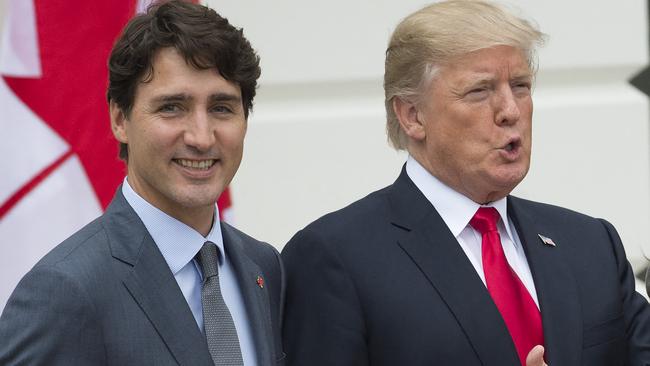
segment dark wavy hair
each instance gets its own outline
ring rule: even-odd
[[[136,89],[139,83],[151,80],[153,70],[152,63],[154,56],[159,49],[173,47],[183,56],[188,64],[198,69],[207,69],[216,68],[223,78],[238,85],[241,89],[243,107],[246,119],[252,109],[258,79],[260,75],[259,57],[243,34],[242,29],[237,29],[215,11],[207,7],[178,0],[158,2],[150,6],[145,13],[137,16],[130,20],[115,43],[108,60],[109,82],[107,90],[108,103],[113,102],[129,117],[133,106]],[[126,161],[128,156],[127,144],[121,143],[119,157]]]

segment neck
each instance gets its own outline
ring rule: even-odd
[[[485,205],[507,196],[507,194],[500,191],[490,191],[486,192],[479,189],[471,189],[476,187],[469,186],[460,176],[454,175],[436,168],[436,164],[427,159],[425,155],[420,153],[415,149],[409,149],[409,154],[429,173],[448,187],[470,199],[474,202],[480,205]]]
[[[154,195],[139,186],[135,180],[127,178],[130,186],[139,196],[153,206],[170,216],[192,228],[205,237],[211,231],[214,220],[216,204],[212,203],[208,205],[199,205],[191,207],[181,206],[178,203],[168,199],[161,195]]]

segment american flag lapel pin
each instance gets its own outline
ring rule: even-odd
[[[258,274],[256,281],[257,285],[262,289],[264,288],[264,279],[260,276]]]
[[[540,234],[538,234],[539,238],[541,239],[544,244],[554,247],[556,247],[556,244],[552,239]]]

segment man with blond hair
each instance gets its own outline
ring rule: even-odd
[[[650,306],[634,289],[634,277],[618,235],[610,223],[554,206],[529,201],[509,195],[530,169],[532,100],[536,47],[543,43],[544,35],[528,22],[491,3],[480,1],[446,1],[425,7],[404,19],[394,32],[386,53],[384,88],[389,140],[395,148],[408,151],[408,159],[395,183],[309,225],[293,237],[282,252],[288,279],[283,336],[288,365],[385,366],[480,366],[553,366],[650,365]]]

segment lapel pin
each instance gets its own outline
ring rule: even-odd
[[[258,286],[262,289],[264,288],[264,280],[261,276],[257,276],[256,282]]]
[[[544,244],[554,247],[556,247],[556,243],[550,238],[547,237],[540,234],[538,234],[539,238],[541,239]]]

